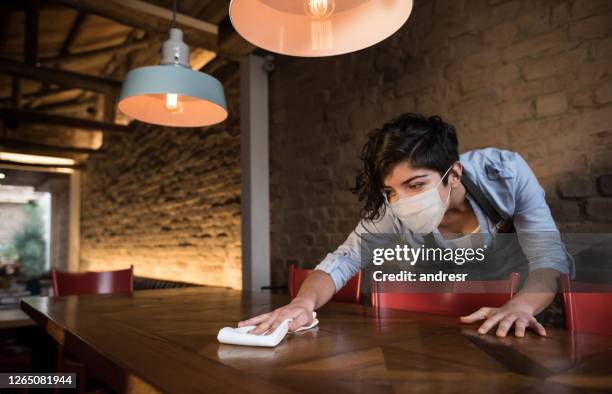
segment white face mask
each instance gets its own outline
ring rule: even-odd
[[[419,194],[415,196],[404,197],[393,203],[388,204],[392,211],[411,231],[415,233],[428,234],[438,227],[443,218],[449,203],[452,188],[450,188],[446,202],[442,201],[438,191],[438,187],[452,167],[452,165],[445,173],[435,187]]]

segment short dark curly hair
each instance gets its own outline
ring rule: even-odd
[[[408,161],[412,167],[434,170],[443,175],[452,164],[459,160],[458,141],[455,128],[450,124],[445,122],[438,116],[425,117],[424,115],[412,113],[405,113],[384,124],[383,126],[369,133],[367,142],[362,148],[360,157],[361,167],[352,190],[363,204],[361,211],[361,219],[376,220],[384,214],[384,200],[382,192],[384,185],[384,180],[395,165],[404,161]],[[447,176],[442,182],[447,185]]]

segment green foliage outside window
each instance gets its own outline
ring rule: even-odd
[[[45,265],[45,251],[46,247],[44,238],[42,214],[41,209],[35,201],[30,201],[24,208],[27,219],[21,231],[15,234],[12,245],[23,265],[23,271],[28,276],[35,276],[39,275],[43,272]]]

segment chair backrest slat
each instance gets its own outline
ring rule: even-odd
[[[512,273],[508,280],[458,282],[449,287],[446,283],[429,284],[406,282],[385,282],[372,280],[372,306],[378,309],[385,308],[427,313],[450,316],[464,316],[474,312],[483,306],[494,307],[500,307],[512,298],[517,290],[520,279],[520,273]]]
[[[612,285],[606,284],[598,284],[572,281],[568,275],[565,274],[561,276],[561,285],[563,292],[565,315],[567,329],[573,332],[582,332],[606,335],[612,335],[612,309],[610,306],[612,303]]]
[[[128,292],[133,292],[133,266],[129,266],[131,268],[122,270],[99,272],[81,272],[77,273],[67,272],[63,272],[52,269],[52,275],[54,294],[56,296],[78,295],[85,294],[104,294]]]

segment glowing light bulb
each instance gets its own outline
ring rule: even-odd
[[[306,14],[311,18],[320,20],[325,19],[329,17],[333,14],[335,7],[335,2],[332,0],[306,0],[304,7]]]
[[[311,48],[316,51],[326,49],[328,50],[333,48],[333,41],[332,20],[330,18],[334,11],[335,7],[335,2],[332,0],[307,0],[304,4],[304,8],[307,16],[308,16],[313,20],[310,22],[311,32]]]
[[[166,108],[171,111],[175,111],[179,108],[178,95],[179,94],[166,94]]]

